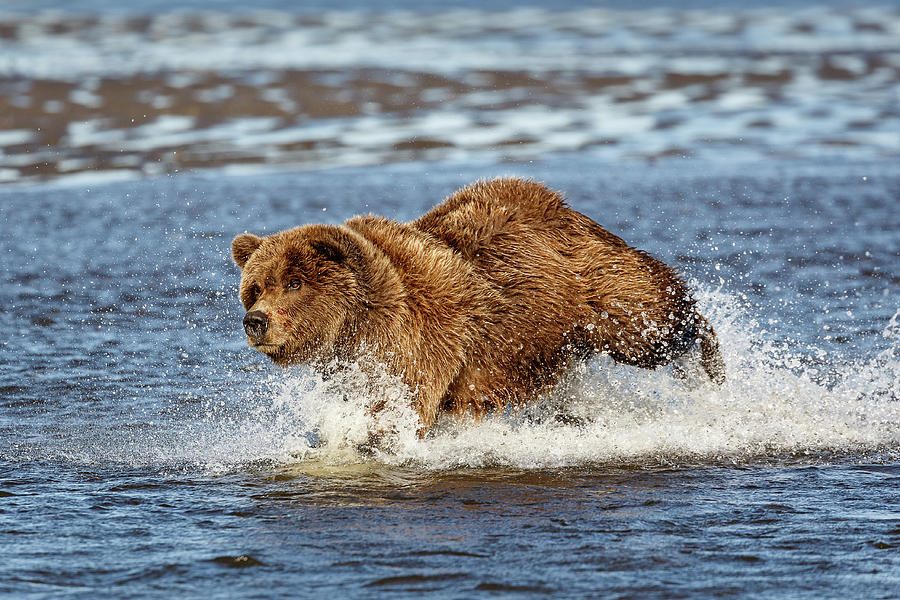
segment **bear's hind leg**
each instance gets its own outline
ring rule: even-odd
[[[719,347],[717,337],[712,327],[706,319],[698,314],[696,318],[695,340],[688,350],[675,356],[672,362],[673,375],[678,379],[685,382],[696,382],[700,376],[705,377],[717,385],[721,385],[725,382],[724,362]]]
[[[698,315],[697,323],[698,325],[698,337],[700,341],[700,363],[710,380],[718,385],[722,385],[725,381],[725,367],[723,359],[716,334],[710,323],[703,317]]]

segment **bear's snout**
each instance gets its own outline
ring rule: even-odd
[[[251,340],[260,341],[265,335],[268,329],[269,319],[267,315],[263,312],[258,310],[247,312],[243,320],[243,325],[248,336]]]

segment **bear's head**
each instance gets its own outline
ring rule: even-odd
[[[249,345],[267,355],[276,363],[284,366],[295,363],[325,361],[335,357],[340,350],[340,341],[351,335],[355,320],[365,302],[365,295],[358,276],[362,259],[360,240],[341,227],[326,225],[308,225],[261,238],[249,233],[239,235],[232,241],[232,257],[241,270],[240,298],[247,311],[243,321]]]

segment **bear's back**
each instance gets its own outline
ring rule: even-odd
[[[600,243],[618,252],[630,247],[620,238],[610,233],[586,217],[568,207],[561,194],[535,181],[516,178],[500,178],[479,181],[462,188],[426,214],[409,224],[436,238],[449,246],[467,260],[473,260],[479,252],[487,248],[497,249],[503,241],[531,239],[558,243],[563,247],[572,242],[572,233],[587,235],[596,243]]]
[[[693,303],[685,285],[675,272],[646,253],[631,246],[584,215],[568,207],[560,194],[534,181],[517,179],[499,179],[477,182],[459,191],[411,225],[442,241],[473,266],[475,272],[491,286],[503,302],[504,321],[520,331],[537,332],[544,338],[560,339],[571,335],[572,324],[593,324],[604,340],[628,340],[627,347],[619,350],[598,342],[590,344],[610,351],[617,360],[633,364],[652,361],[669,342],[666,338],[688,326]],[[655,335],[644,335],[650,322],[661,331]]]
[[[517,179],[496,179],[488,181],[480,181],[461,189],[432,210],[410,224],[445,243],[467,260],[471,260],[484,248],[497,245],[499,237],[515,237],[519,239],[528,231],[548,231],[559,221],[562,211],[567,209],[561,196],[538,183]]]

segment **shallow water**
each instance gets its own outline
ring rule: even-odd
[[[439,597],[504,596],[535,597],[578,597],[586,595],[662,597],[732,596],[811,597],[866,592],[867,597],[891,598],[897,582],[897,520],[891,508],[900,474],[896,466],[796,466],[671,469],[568,469],[554,472],[477,470],[432,474],[367,466],[354,469],[245,469],[245,473],[214,477],[163,473],[151,479],[146,471],[87,467],[61,472],[48,482],[42,469],[21,473],[3,503],[21,519],[16,531],[3,534],[16,550],[5,562],[3,589],[20,597],[111,595],[115,596],[294,597],[338,592],[352,597],[417,596],[426,591]]]
[[[0,19],[0,177],[14,183],[0,189],[0,258],[0,595],[11,597],[236,597],[433,595],[439,597],[895,597],[900,582],[900,185],[898,93],[900,14],[892,4],[792,3],[791,9],[700,6],[685,11],[658,2],[647,12],[567,2],[563,11],[494,3],[457,12],[396,1],[390,10],[369,11],[347,0],[322,13],[273,0],[264,13],[234,5],[155,2],[152,15],[99,2],[42,5],[79,14],[22,10]],[[353,371],[328,382],[306,369],[278,370],[245,344],[229,241],[239,232],[269,233],[310,221],[338,222],[364,211],[410,220],[473,179],[502,175],[533,177],[565,192],[572,206],[686,274],[722,343],[729,378],[721,390],[599,360],[583,365],[539,404],[474,423],[444,419],[420,441],[401,385],[386,375],[364,385]],[[396,432],[388,449],[364,456],[355,451],[368,422],[363,406],[372,389],[394,400],[382,418]]]
[[[91,2],[63,2],[53,11],[0,12],[0,181],[34,180],[102,171],[121,179],[219,166],[247,169],[262,165],[313,168],[480,157],[484,160],[529,160],[557,152],[581,151],[606,161],[628,158],[694,157],[709,160],[809,158],[876,159],[900,157],[900,8],[894,3],[796,3],[782,7],[734,2],[681,9],[661,2],[641,10],[568,1],[554,9],[496,2],[456,9],[383,3],[378,11],[363,3],[351,10],[302,9],[278,2],[268,10],[250,11],[238,4],[190,2],[154,12],[96,9]]]
[[[0,589],[17,597],[201,595],[213,597],[315,595],[338,589],[359,597],[430,590],[443,598],[474,595],[573,596],[596,594],[666,597],[745,595],[816,597],[866,590],[871,597],[890,597],[900,582],[898,492],[900,445],[897,198],[900,168],[883,163],[828,166],[804,163],[701,170],[663,164],[624,172],[573,156],[540,164],[495,166],[425,164],[248,177],[188,176],[95,186],[12,188],[0,191],[1,251],[6,258],[0,316],[7,335],[0,347],[2,499]],[[693,277],[704,310],[719,332],[728,365],[728,383],[720,390],[685,387],[664,370],[649,373],[601,361],[589,364],[539,406],[475,424],[444,421],[426,440],[416,440],[409,415],[398,409],[391,417],[401,433],[392,452],[364,458],[353,450],[365,423],[359,387],[351,378],[327,384],[303,369],[280,371],[243,345],[237,271],[227,257],[231,236],[246,229],[263,232],[310,220],[339,221],[359,210],[410,218],[473,177],[499,173],[532,175],[567,191],[572,205]]]

